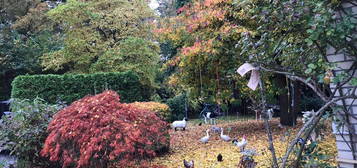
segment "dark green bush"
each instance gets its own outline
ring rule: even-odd
[[[171,111],[171,121],[176,120],[182,120],[185,115],[185,104],[186,96],[183,94],[181,94],[167,100],[167,105],[170,107]]]
[[[137,74],[133,72],[115,72],[111,73],[81,74],[49,75],[25,75],[16,77],[12,83],[12,91],[11,98],[28,99],[32,100],[39,97],[50,103],[55,103],[59,101],[63,101],[67,103],[71,103],[87,95],[93,95],[109,89],[117,92],[121,95],[121,99],[125,102],[144,101],[150,98],[151,89],[142,85]]]
[[[303,95],[301,101],[301,105],[302,111],[308,111],[314,109],[316,111],[321,108],[324,104],[324,103],[319,97],[315,96],[307,96]]]
[[[13,112],[9,115],[3,116],[3,121],[0,122],[0,151],[5,150],[9,150],[11,154],[17,156],[21,163],[23,163],[29,167],[35,166],[50,167],[57,167],[49,162],[47,158],[40,157],[40,152],[47,136],[48,136],[47,127],[52,118],[55,113],[64,107],[63,105],[51,105],[47,104],[44,100],[37,98],[33,100],[20,100],[16,99],[12,101],[11,106],[11,110]]]

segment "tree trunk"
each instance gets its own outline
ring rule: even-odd
[[[282,125],[289,126],[295,126],[296,124],[297,115],[301,110],[300,104],[301,98],[300,85],[298,82],[294,81],[287,80],[287,78],[283,75],[278,74],[276,78],[276,83],[278,88],[282,91],[278,97],[279,101],[280,109],[280,122]]]
[[[286,87],[287,87],[286,77],[283,75],[278,74],[276,77],[277,80],[276,81],[277,86],[281,91],[281,92],[278,97],[279,98],[280,112],[280,123],[283,125],[289,125],[290,121],[289,120],[289,103],[288,99],[289,99],[288,95],[288,91]]]
[[[298,82],[296,81],[292,82],[294,83],[293,86],[294,86],[293,90],[294,94],[293,100],[294,102],[294,106],[291,111],[292,111],[292,115],[291,118],[294,126],[295,125],[296,125],[297,120],[297,116],[301,111],[301,91],[300,86],[302,85]]]
[[[232,80],[232,86],[233,84],[232,91],[232,99],[233,97],[236,101],[240,99],[240,91],[237,85],[236,86],[236,81],[234,80]],[[230,112],[235,113],[238,115],[240,113],[241,115],[244,109],[242,108],[243,106],[243,101],[240,102],[242,102],[238,107],[237,104],[231,104],[230,111]]]

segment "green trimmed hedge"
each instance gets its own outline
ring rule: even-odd
[[[63,101],[67,103],[71,103],[87,95],[93,95],[107,89],[113,90],[119,93],[122,102],[145,101],[149,99],[152,89],[141,84],[138,75],[135,73],[131,71],[127,72],[99,73],[91,74],[76,74],[54,75],[51,74],[47,75],[24,75],[16,77],[12,83],[11,98],[28,99],[32,100],[39,97],[50,103],[55,103],[58,101]]]

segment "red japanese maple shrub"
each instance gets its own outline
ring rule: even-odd
[[[58,112],[48,126],[49,134],[40,155],[48,157],[52,161],[62,162],[64,167],[104,167],[115,162],[115,165],[130,165],[139,160],[156,156],[158,150],[169,146],[169,137],[167,123],[161,120],[156,116],[154,112],[139,109],[127,104],[120,103],[119,95],[113,91],[106,91],[98,95],[85,97],[73,103],[69,106]]]

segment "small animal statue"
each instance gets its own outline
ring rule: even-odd
[[[297,141],[297,144],[302,145],[306,142],[305,141],[303,138],[299,138]]]
[[[270,120],[273,118],[274,110],[273,108],[269,108],[266,112],[267,112],[266,114],[262,114],[261,110],[255,110],[256,116],[256,120],[260,120],[262,119],[262,115],[267,117],[269,121]]]
[[[313,141],[321,140],[322,136],[321,138],[321,128],[322,126],[319,122],[317,125],[312,131],[309,138]],[[305,123],[309,121],[309,119],[315,115],[316,115],[316,112],[314,110],[302,112],[303,114],[303,123]]]
[[[184,167],[187,168],[194,168],[194,161],[192,160],[189,162],[184,159],[183,164],[184,162]]]
[[[217,159],[218,162],[222,162],[223,160],[223,156],[220,154],[218,154]]]
[[[221,128],[216,126],[213,126],[209,129],[213,132],[216,133],[220,133],[221,132]]]
[[[175,130],[176,132],[177,128],[182,128],[184,132],[187,124],[187,119],[185,118],[184,117],[182,121],[174,121],[172,124],[172,126]]]
[[[261,111],[259,110],[254,110],[256,115],[256,120],[261,120]]]
[[[203,137],[199,140],[203,143],[207,143],[209,140],[210,136],[209,135],[209,131],[211,130],[207,129],[206,132],[206,136]]]
[[[220,136],[222,140],[226,141],[230,141],[231,138],[227,135],[224,135],[223,132],[223,128],[221,128],[221,135]]]
[[[212,112],[208,112],[204,114],[205,123],[207,124],[207,119],[211,120],[210,121],[210,124],[216,125],[216,119],[218,115],[216,113]]]
[[[274,112],[273,108],[271,108],[267,110],[267,112],[268,120],[272,120]]]
[[[257,164],[257,162],[255,162],[253,157],[257,154],[255,151],[256,150],[250,150],[248,149],[243,152],[241,152],[242,156],[241,155],[241,159],[238,165],[238,168],[255,168]]]
[[[239,147],[241,152],[244,152],[245,148],[246,144],[247,146],[248,141],[246,140],[246,136],[244,135],[241,141],[239,141],[236,139],[235,139],[231,142],[238,147]]]
[[[280,122],[278,125],[278,127],[282,129],[285,128]]]

